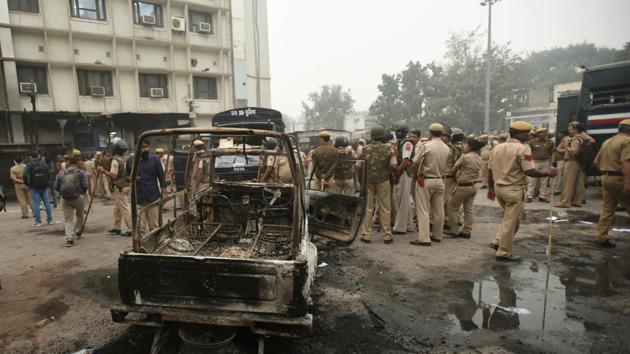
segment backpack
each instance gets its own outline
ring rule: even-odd
[[[33,189],[44,189],[48,188],[49,182],[49,167],[44,163],[40,161],[36,161],[31,164],[28,177],[28,186]]]
[[[82,171],[77,168],[68,168],[62,172],[61,177],[60,186],[60,190],[61,196],[65,199],[73,200],[85,193],[82,187],[81,174]]]
[[[591,168],[596,155],[595,150],[593,145],[584,141],[580,139],[582,143],[581,144],[580,149],[576,157],[576,161],[579,163],[583,170],[587,170]]]
[[[112,181],[113,185],[121,189],[128,187],[128,183],[126,179],[126,170],[125,172],[126,163],[123,159],[116,157],[114,157],[115,160],[118,161],[118,165],[117,174],[116,178]]]

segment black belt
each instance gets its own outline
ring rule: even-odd
[[[623,173],[619,171],[602,171],[601,174],[605,176],[623,176]]]
[[[431,177],[423,176],[425,180],[426,179],[443,179],[443,177]]]
[[[477,183],[481,183],[479,181],[475,181],[473,182],[469,182],[459,183],[458,186],[465,186],[463,187],[469,186],[473,186]]]
[[[443,177],[446,179],[454,179],[455,177],[456,176],[448,175]]]

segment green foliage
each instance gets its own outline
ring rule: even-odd
[[[378,87],[379,95],[370,108],[370,114],[378,119],[379,123],[391,128],[394,122],[405,122],[414,128],[426,129],[431,122],[439,122],[452,127],[458,127],[470,132],[481,133],[483,125],[486,64],[485,34],[478,29],[467,33],[451,34],[446,42],[447,48],[443,64],[432,63],[424,65],[418,62],[409,62],[404,70],[397,74],[384,74]],[[524,104],[513,99],[515,90],[533,88],[546,88],[551,90],[554,84],[581,80],[581,74],[577,69],[583,65],[592,66],[622,60],[630,60],[630,41],[622,51],[605,48],[598,48],[593,44],[585,43],[531,53],[524,58],[514,53],[508,45],[493,45],[491,67],[491,95],[490,99],[491,131],[504,130],[505,113],[521,107]]]
[[[303,115],[306,120],[307,129],[343,129],[344,118],[353,111],[354,100],[349,90],[344,91],[341,85],[324,85],[319,92],[313,92],[308,95],[308,99],[311,104],[302,101]]]

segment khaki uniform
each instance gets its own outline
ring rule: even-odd
[[[504,210],[503,218],[501,227],[493,243],[499,246],[495,256],[503,257],[511,255],[513,239],[519,228],[521,215],[524,209],[524,202],[527,185],[527,179],[524,172],[528,170],[535,169],[530,147],[516,139],[510,138],[504,143],[497,146],[492,152],[490,160],[490,167],[492,171],[495,187],[496,196],[499,203]]]
[[[114,191],[113,195],[114,199],[113,220],[112,229],[117,230],[121,230],[122,221],[124,221],[125,225],[129,231],[132,229],[131,214],[128,197],[130,193],[129,187],[121,188],[115,185],[113,187]],[[118,174],[119,164],[124,164],[123,157],[115,157],[111,159],[111,166],[110,173]]]
[[[329,191],[333,193],[349,195],[355,195],[354,180],[354,165],[355,165],[354,161],[343,161],[343,159],[351,159],[354,157],[352,148],[348,146],[344,147],[338,148],[338,156],[340,159],[337,163],[334,175],[334,183]]]
[[[443,177],[446,173],[446,165],[452,150],[439,138],[434,138],[425,144],[424,144],[418,155],[414,159],[414,164],[418,164],[418,177],[424,176],[424,186],[416,186],[416,210],[419,230],[418,239],[419,242],[430,242],[431,235],[430,230],[430,221],[433,221],[433,232],[432,236],[434,239],[441,240],[443,236],[444,216],[444,184]]]
[[[95,194],[98,195],[104,195],[107,199],[111,198],[112,194],[111,189],[111,180],[109,177],[101,176],[99,180],[97,180],[97,188]],[[104,155],[101,160],[99,164],[104,169],[108,171],[111,170],[111,163],[114,159]]]
[[[75,199],[63,199],[62,205],[65,223],[65,236],[66,240],[73,241],[78,232],[80,231],[84,217],[85,200],[84,196],[80,196]]]
[[[451,155],[447,161],[446,170],[446,174],[444,180],[445,187],[444,198],[444,208],[445,216],[447,219],[449,214],[448,209],[448,205],[452,195],[457,185],[458,181],[455,175],[450,173],[454,166],[456,161],[462,156],[463,150],[463,145],[460,143],[454,144],[448,143],[448,145],[451,150]],[[478,178],[474,179],[478,181]]]
[[[405,140],[401,145],[398,152],[398,163],[400,164],[404,159],[409,159],[409,162],[407,170],[401,173],[398,183],[393,187],[394,195],[394,202],[397,211],[394,223],[393,230],[397,232],[411,232],[415,231],[415,224],[413,219],[414,213],[412,197],[413,176],[412,165],[413,165],[412,161],[414,150],[414,146],[411,141]]]
[[[608,231],[617,208],[619,204],[630,214],[630,197],[623,195],[624,184],[623,167],[623,161],[630,161],[630,135],[620,133],[604,142],[595,160],[602,174],[603,204],[597,228],[597,237],[598,241],[604,241],[608,239]],[[626,175],[625,178],[630,178]]]
[[[553,193],[561,193],[563,188],[564,164],[564,156],[566,152],[566,146],[571,137],[565,135],[555,149],[554,158],[557,167],[557,175],[554,180]]]
[[[462,233],[471,233],[473,224],[473,204],[477,191],[479,174],[482,164],[482,160],[480,156],[477,152],[468,152],[458,159],[453,168],[458,170],[457,179],[458,184],[455,188],[448,204],[448,224],[451,231],[455,231],[458,227],[457,222],[458,211],[463,204],[464,222]]]
[[[21,211],[23,217],[28,217],[28,211],[30,208],[32,212],[32,205],[30,189],[24,183],[23,175],[25,167],[25,163],[21,163],[10,168],[10,178],[14,183],[16,195]],[[16,180],[20,180],[22,182],[16,182]]]
[[[382,228],[384,240],[391,240],[391,201],[390,174],[391,166],[396,166],[396,157],[390,146],[381,142],[375,142],[366,146],[363,151],[364,156],[368,163],[367,180],[368,199],[365,218],[364,219],[362,240],[370,240],[372,229],[372,224],[375,206],[378,202],[378,212],[380,224]]]
[[[536,169],[544,171],[550,168],[553,155],[554,147],[553,142],[546,138],[542,140],[535,139],[529,142],[530,149],[531,149]],[[548,186],[549,177],[544,177],[538,178],[528,177],[528,186],[527,197],[531,199],[537,196],[541,197],[550,198],[552,192],[551,187]]]
[[[560,205],[565,206],[573,205],[571,206],[581,207],[582,203],[585,199],[585,174],[581,166],[576,159],[583,143],[587,142],[590,138],[585,133],[581,133],[567,141],[564,159],[563,184],[562,198],[561,199]]]
[[[328,186],[323,189],[327,191],[333,186],[333,180],[332,180],[336,167],[336,162],[335,160],[338,156],[338,152],[336,148],[330,144],[324,144],[314,149],[312,156],[313,166],[313,173],[316,177],[312,184],[311,188],[319,190],[322,189],[320,185],[321,180],[325,180]]]
[[[480,154],[482,161],[482,166],[480,171],[480,175],[481,183],[484,188],[487,187],[488,180],[489,161],[491,153],[493,148],[492,144],[489,142],[480,150]]]

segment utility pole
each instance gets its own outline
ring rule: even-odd
[[[485,95],[484,120],[484,132],[489,133],[490,127],[490,84],[491,66],[492,54],[491,39],[492,11],[492,5],[496,3],[501,0],[482,0],[480,4],[483,6],[488,6],[488,30],[487,43],[486,66]]]

